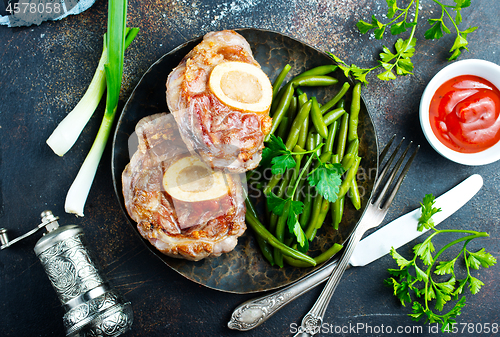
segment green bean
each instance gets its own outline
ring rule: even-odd
[[[257,243],[263,255],[268,262],[273,266],[274,266],[273,252],[270,246],[266,240],[262,237],[257,235],[256,237]]]
[[[349,114],[345,113],[342,117],[340,124],[340,128],[337,145],[337,149],[336,154],[340,155],[339,156],[339,159],[342,160],[345,150],[347,140],[348,128],[349,118]]]
[[[361,205],[361,200],[356,179],[356,177],[354,177],[351,182],[351,186],[349,190],[350,192],[349,196],[354,207],[358,210],[360,209]],[[351,141],[348,146],[346,150],[346,154],[351,154],[354,156],[353,157],[358,155],[359,141],[359,139],[354,139],[356,140]]]
[[[313,75],[317,76],[318,75],[326,75],[334,71],[339,67],[335,65],[323,65],[308,70],[294,77],[294,79],[304,76],[308,76]]]
[[[296,144],[305,149],[306,145],[308,133],[309,123],[310,116],[309,118],[309,114],[304,121],[300,129],[299,136],[299,137]]]
[[[357,173],[361,159],[360,157],[356,157],[353,162],[339,188],[338,198],[345,196],[351,185],[351,181],[352,181]]]
[[[271,134],[274,134],[286,113],[289,107],[292,100],[294,90],[291,84],[287,84],[284,94],[280,101],[280,102],[275,111],[272,118],[273,118],[271,129],[269,134],[265,138],[264,140],[267,141],[269,140]]]
[[[281,87],[279,91],[276,96],[277,97],[273,97],[271,105],[270,110],[271,113],[275,111],[281,100],[285,92],[285,90],[287,87],[287,85],[284,85],[286,86]]]
[[[343,248],[343,246],[337,243],[334,243],[329,249],[322,253],[318,256],[314,258],[315,262],[318,264],[322,263],[327,261]],[[287,263],[291,266],[296,267],[311,267],[308,264],[296,259],[286,256],[284,258]]]
[[[270,232],[273,233],[276,231],[276,228],[279,216],[273,213],[271,213],[269,222],[269,226],[268,227]]]
[[[354,177],[351,181],[351,185],[349,191],[349,196],[352,203],[354,207],[358,210],[361,208],[361,200],[358,187],[356,178]]]
[[[259,236],[263,237],[270,245],[281,250],[283,254],[310,264],[311,266],[315,266],[316,264],[315,260],[307,255],[302,253],[287,246],[277,240],[260,222],[257,218],[253,216],[251,212],[246,212],[246,221],[249,225],[255,232]],[[249,206],[250,202],[246,200],[247,209],[254,206]]]
[[[277,193],[275,193],[278,197],[282,198],[284,195],[287,188],[289,184],[291,175],[290,170],[289,170],[283,175],[285,176],[279,175],[280,176],[281,177],[273,180],[274,177],[279,176],[275,175],[272,177],[270,182],[264,191],[265,195],[267,195],[272,192],[272,189],[278,184],[273,182],[276,181],[280,182]],[[269,229],[270,231],[274,231],[277,225],[278,219],[279,218],[276,214],[272,213],[271,214],[269,222]],[[266,189],[271,185],[272,181],[274,185],[270,190]],[[266,190],[269,192],[266,194]]]
[[[346,100],[343,99],[339,100],[339,101],[336,107],[337,108],[341,108],[345,109],[345,101]]]
[[[291,69],[291,66],[288,64],[286,64],[283,68],[280,73],[275,80],[273,84],[273,99],[276,97],[283,82],[286,76]]]
[[[273,175],[270,180],[266,186],[264,190],[264,194],[267,195],[269,195],[277,184],[278,184],[281,179],[283,175],[281,174],[275,174],[277,175]]]
[[[288,124],[288,128],[289,128],[297,114],[299,110],[298,99],[295,95],[294,97],[293,95],[292,100],[290,103],[289,110],[287,114],[287,115],[289,118]]]
[[[288,200],[285,204],[282,215],[280,216],[279,216],[276,228],[276,234],[275,236],[278,241],[283,242],[284,240],[286,224],[287,224],[287,219],[290,207],[290,200]],[[282,268],[283,266],[283,256],[282,252],[279,248],[275,248],[274,251],[274,255],[273,255],[275,263]]]
[[[298,178],[301,167],[301,162],[304,155],[302,154],[297,154],[299,155],[295,155],[296,166],[293,172],[290,182],[289,187],[291,187],[295,186],[295,184]],[[306,152],[303,148],[298,145],[296,145],[293,150],[293,152]],[[293,195],[289,197],[294,197]]]
[[[311,194],[309,190],[305,195],[304,206],[302,214],[300,215],[299,222],[300,223],[302,228],[304,229],[310,220],[313,203],[312,192]]]
[[[311,119],[315,127],[317,132],[321,135],[321,137],[326,139],[328,136],[328,129],[323,119],[316,97],[312,97],[311,115]]]
[[[341,162],[342,167],[347,171],[351,167],[355,160],[357,156],[353,154],[349,153],[345,154]]]
[[[304,121],[309,114],[311,109],[311,105],[312,105],[311,101],[307,101],[301,108],[299,112],[295,118],[292,125],[288,132],[288,137],[285,144],[286,148],[290,150],[295,147],[298,141],[300,133],[301,128],[304,123]]]
[[[350,88],[350,84],[347,82],[345,82],[338,93],[330,100],[321,107],[321,113],[324,114],[338,103]]]
[[[338,154],[335,154],[334,156],[333,154],[330,160],[331,163],[333,164],[338,163],[340,162]]]
[[[303,106],[303,105],[309,101],[307,94],[308,93],[303,93],[298,96],[298,98],[299,108]]]
[[[283,119],[278,128],[277,135],[278,136],[284,141],[287,139],[289,130],[295,118],[298,111],[298,101],[297,97],[293,96],[290,105],[286,114],[283,118]]]
[[[338,79],[328,76],[319,76],[311,75],[309,76],[301,76],[292,80],[289,82],[294,88],[298,86],[329,86],[338,83]]]
[[[335,139],[336,132],[337,130],[337,126],[339,125],[337,121],[336,121],[330,125],[328,129],[328,136],[324,146],[325,151],[330,152],[332,152]]]
[[[358,128],[359,117],[360,107],[361,83],[357,82],[353,89],[349,123],[348,141],[352,141],[358,138],[357,128]]]
[[[296,91],[298,95],[300,95],[305,94],[303,90],[299,87],[296,87]]]
[[[350,142],[349,143],[346,149],[346,154],[349,154],[358,155],[359,143],[359,139],[356,139]]]
[[[284,139],[286,136],[288,129],[288,120],[289,120],[288,116],[284,116],[280,124],[276,133],[276,136],[282,138],[280,139]]]
[[[306,148],[308,151],[312,151],[315,147],[315,136],[311,129],[308,133],[306,143]]]
[[[322,138],[320,134],[315,133],[313,134],[314,138],[314,145],[313,149],[317,147],[321,144],[321,140]],[[322,148],[318,148],[315,153],[319,156],[318,157],[320,156],[322,152]]]
[[[335,230],[338,230],[343,214],[344,204],[345,197],[339,197],[336,201],[332,203],[332,220],[333,226]]]
[[[329,162],[332,155],[332,153],[328,151],[329,152],[323,152],[320,157],[320,162],[323,163]]]
[[[309,115],[307,115],[300,129],[299,138],[297,142],[297,144],[303,148],[307,147],[306,146],[307,137],[309,125],[309,121],[310,119]],[[306,92],[304,93],[299,95],[298,99],[299,105],[299,107],[303,106],[308,101]]]
[[[305,232],[306,238],[311,242],[314,237],[315,232],[314,230],[318,219],[320,215],[323,202],[323,196],[318,194],[314,199],[313,203],[312,208],[310,219]],[[308,239],[311,238],[311,240]]]
[[[323,116],[323,119],[325,123],[327,126],[331,125],[334,121],[338,120],[342,115],[346,113],[345,109],[343,108],[337,108],[333,110],[332,110]]]
[[[310,241],[312,241],[316,235],[317,230],[320,229],[325,219],[330,207],[330,202],[322,197],[321,196],[319,204],[319,208],[317,209],[317,213],[313,215],[305,232],[306,238]]]
[[[321,227],[323,223],[330,208],[330,202],[326,199],[324,199],[322,203],[321,211],[320,213],[320,217],[319,217],[316,225],[316,229],[322,228]]]

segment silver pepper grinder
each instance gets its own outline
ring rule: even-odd
[[[50,281],[58,296],[66,312],[63,318],[67,336],[76,337],[114,337],[120,335],[130,329],[133,321],[133,315],[131,303],[126,301],[118,292],[110,287],[106,279],[101,275],[97,264],[85,241],[83,230],[79,226],[71,225],[59,227],[58,218],[53,215],[51,211],[45,211],[41,214],[42,222],[36,228],[16,239],[9,241],[6,228],[0,229],[0,236],[1,250],[45,227],[46,231],[33,249],[40,260]]]

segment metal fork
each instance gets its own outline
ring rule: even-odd
[[[396,156],[402,144],[403,140],[399,144],[388,160],[381,172],[379,177],[375,183],[372,196],[363,215],[349,241],[337,265],[333,271],[324,289],[316,302],[309,312],[304,317],[295,337],[314,336],[321,328],[324,314],[334,292],[341,278],[347,267],[351,256],[356,246],[364,234],[367,230],[378,226],[382,222],[412,163],[420,146],[418,146],[408,160],[393,187],[392,185],[401,166],[412,144],[411,141],[390,172],[390,167]],[[388,150],[387,145],[380,157],[385,156]]]

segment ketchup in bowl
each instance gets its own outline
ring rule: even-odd
[[[442,144],[453,150],[463,153],[475,153],[480,152],[496,144],[500,139],[500,91],[488,81],[480,77],[472,75],[461,75],[444,82],[437,90],[431,100],[429,110],[430,123],[434,134]]]

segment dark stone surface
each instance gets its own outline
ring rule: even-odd
[[[59,121],[74,107],[88,86],[101,52],[103,34],[106,28],[107,3],[101,0],[81,15],[69,17],[59,22],[46,22],[37,27],[17,28],[0,27],[0,224],[10,230],[10,238],[23,234],[39,223],[39,213],[48,208],[61,217],[61,224],[77,223],[82,226],[108,278],[133,304],[135,319],[132,331],[126,336],[249,336],[290,335],[290,323],[299,323],[322,290],[318,287],[287,306],[263,325],[245,334],[229,330],[226,325],[234,307],[253,296],[224,293],[210,289],[190,281],[169,268],[146,248],[127,222],[114,195],[111,171],[111,141],[107,146],[88,199],[84,217],[77,219],[63,211],[65,195],[91,145],[100,123],[104,106],[100,106],[73,149],[61,159],[52,153],[45,141]],[[368,20],[371,14],[386,12],[385,1],[252,1],[215,2],[207,0],[193,1],[174,0],[170,1],[134,1],[129,3],[129,25],[141,27],[141,33],[126,53],[125,72],[121,108],[142,75],[153,62],[179,44],[213,30],[250,27],[274,30],[301,40],[321,50],[331,50],[347,62],[372,67],[382,44],[392,45],[396,38],[386,34],[383,43],[357,31],[354,24],[360,19]],[[395,132],[422,145],[419,155],[386,218],[385,223],[417,207],[425,193],[441,194],[473,173],[482,174],[485,185],[470,202],[440,225],[440,228],[474,229],[489,232],[491,236],[471,244],[471,251],[484,247],[498,259],[500,255],[499,230],[500,211],[497,205],[500,192],[499,163],[478,167],[468,167],[448,161],[435,152],[425,140],[418,122],[419,99],[427,83],[437,71],[444,67],[454,37],[450,35],[439,41],[426,41],[423,36],[428,18],[435,16],[439,9],[433,1],[421,1],[414,75],[386,83],[373,79],[363,91],[368,108],[372,112],[380,143],[384,144]],[[41,265],[32,250],[38,238],[31,238],[0,252],[0,336],[64,336],[62,321],[63,311]],[[365,267],[348,270],[336,291],[324,319],[328,326],[346,328],[363,324],[375,327],[421,326],[405,316],[411,309],[403,307],[383,284],[388,269],[395,266],[393,260],[387,256]],[[478,25],[480,29],[469,35],[469,49],[459,59],[478,58],[500,63],[500,51],[498,37],[500,4],[494,0],[474,1],[471,7],[463,10],[463,26]],[[498,265],[475,273],[485,284],[480,293],[473,296],[467,293],[467,303],[457,323],[487,324],[500,323]],[[400,336],[440,336],[445,334],[433,333],[426,324],[422,333],[404,333]],[[369,336],[388,335],[364,330],[357,334],[347,332],[340,335]],[[407,257],[420,238],[398,250]],[[444,245],[450,239],[437,237],[436,246]],[[477,336],[466,331],[457,335]]]

